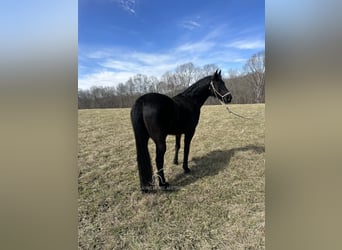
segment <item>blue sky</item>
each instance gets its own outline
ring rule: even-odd
[[[263,0],[79,0],[78,36],[79,52],[79,88],[86,89],[92,86],[114,86],[121,82],[125,82],[132,76],[139,73],[159,77],[164,73],[184,63],[192,62],[197,66],[202,66],[206,64],[216,64],[221,68],[223,73],[227,74],[230,69],[241,70],[246,61],[251,55],[264,49],[265,38],[264,33],[265,6]]]

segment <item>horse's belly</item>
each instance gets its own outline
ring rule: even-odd
[[[177,122],[173,123],[170,123],[169,128],[168,126],[168,131],[167,133],[171,135],[175,135],[182,134],[186,133],[186,131],[193,130],[191,129],[194,127],[189,124]]]
[[[168,126],[167,134],[173,135],[182,134],[184,133],[184,129],[180,127],[175,126],[174,124],[170,124],[169,128]]]

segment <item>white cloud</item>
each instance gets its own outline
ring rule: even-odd
[[[106,53],[101,53],[101,49],[94,52],[90,52],[87,54],[82,54],[82,62],[86,61],[86,57],[93,61],[95,60],[98,66],[95,70],[94,68],[88,69],[94,72],[83,74],[80,72],[78,84],[80,89],[87,89],[90,87],[95,85],[100,86],[114,86],[120,83],[124,83],[131,77],[137,74],[154,75],[152,76],[160,77],[167,71],[172,70],[179,65],[186,62],[178,59],[175,53],[166,54],[135,52],[113,53],[111,57]],[[80,63],[79,67],[82,68],[82,72],[86,72],[86,68]],[[104,55],[104,57],[97,57],[93,54],[98,55]],[[104,51],[110,51],[110,49],[104,49]]]
[[[199,22],[192,20],[186,20],[188,21],[184,21],[182,24],[182,27],[187,29],[192,30],[196,28],[200,28],[201,26]]]
[[[166,62],[173,59],[169,54],[155,53],[151,53],[135,52],[131,54],[131,58],[145,64],[151,65],[155,65],[161,63]]]
[[[87,54],[88,59],[89,58],[94,59],[99,59],[107,57],[111,56],[109,55],[111,54],[107,51],[94,51]]]
[[[102,67],[112,70],[117,71],[131,72],[129,73],[133,74],[131,75],[140,73],[153,75],[155,76],[159,76],[167,71],[172,69],[172,68],[176,67],[179,62],[175,57],[168,54],[149,53],[137,52],[126,52],[123,57],[117,56],[114,60],[113,58],[107,59],[99,63]]]
[[[124,83],[131,77],[137,74],[153,75],[159,78],[166,72],[174,70],[178,66],[188,62],[192,62],[197,66],[213,63],[219,65],[223,65],[229,63],[241,63],[243,60],[237,55],[222,47],[222,50],[217,51],[217,43],[206,41],[190,43],[182,44],[164,53],[155,53],[133,52],[126,51],[123,53],[115,53],[111,56],[108,56],[108,54],[97,51],[94,57],[94,53],[90,53],[88,58],[98,66],[89,68],[92,73],[79,74],[79,88],[86,89],[94,85],[101,86],[114,86],[120,83]],[[80,66],[82,69],[82,73],[87,72],[86,69],[82,64],[88,56],[83,54]],[[103,59],[100,55],[104,55]]]
[[[80,48],[79,53],[79,87],[85,89],[95,85],[102,86],[114,86],[121,82],[124,83],[131,77],[137,74],[143,74],[160,78],[165,72],[174,70],[178,66],[187,62],[191,62],[198,66],[202,66],[206,64],[215,64],[222,68],[223,71],[232,68],[236,69],[243,65],[255,50],[264,49],[264,41],[260,40],[236,39],[223,43],[222,40],[228,40],[222,37],[223,32],[223,27],[217,27],[205,35],[202,39],[195,41],[187,41],[167,50],[160,52],[155,52],[133,51],[126,48],[113,47],[90,49],[91,48],[84,49]]]
[[[78,84],[79,88],[84,89],[88,89],[92,86],[113,86],[119,83],[123,83],[125,82],[132,76],[130,72],[114,72],[106,70],[101,70],[101,71],[88,74],[83,76],[78,79]]]
[[[133,62],[128,61],[120,60],[109,59],[104,62],[100,62],[99,65],[103,66],[102,67],[114,70],[121,71],[135,71],[139,65]]]
[[[229,44],[228,43],[228,47],[230,47],[238,49],[263,49],[265,48],[265,44],[264,41],[260,40],[237,40],[239,41],[235,41]]]
[[[134,0],[111,0],[111,1],[116,3],[119,4],[122,9],[131,14],[136,14],[136,9],[135,11],[136,5],[136,1]]]
[[[186,43],[181,45],[176,48],[176,51],[181,52],[195,53],[208,51],[209,50],[213,47],[215,46],[215,44],[214,42],[206,41],[200,41],[198,42],[190,43]]]

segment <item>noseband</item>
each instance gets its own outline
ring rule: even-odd
[[[211,81],[210,83],[210,87],[211,86],[213,91],[216,98],[219,99],[218,96],[221,97],[222,101],[224,100],[223,98],[228,95],[231,94],[230,91],[226,91],[228,92],[223,95],[218,92],[214,86],[213,81]]]

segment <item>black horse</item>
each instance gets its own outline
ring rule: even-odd
[[[188,155],[192,138],[199,120],[201,107],[209,96],[214,96],[225,103],[230,103],[232,98],[231,94],[227,89],[221,75],[221,71],[216,71],[212,76],[208,76],[198,81],[181,93],[172,98],[158,93],[149,93],[142,96],[137,99],[131,110],[131,119],[134,131],[136,144],[137,158],[141,190],[146,192],[152,188],[153,178],[151,161],[148,149],[148,141],[150,137],[156,143],[156,163],[158,171],[159,186],[166,188],[170,185],[165,180],[163,168],[164,162],[164,155],[166,151],[166,137],[170,134],[176,136],[174,163],[178,165],[178,154],[180,147],[180,143],[181,135],[184,134],[184,149],[183,168],[185,173],[191,172],[188,166]]]

